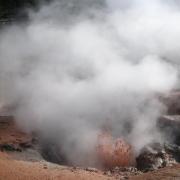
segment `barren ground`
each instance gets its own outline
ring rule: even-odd
[[[0,180],[40,180],[38,179],[47,180],[107,180],[120,179],[124,179],[122,175],[116,176],[112,175],[99,170],[88,169],[88,170],[80,168],[62,166],[46,162],[42,159],[36,159],[32,160],[25,157],[28,155],[23,152],[6,151],[1,149],[0,154]],[[24,133],[19,130],[11,119],[5,121],[0,119],[0,145],[9,144],[15,147],[19,147],[23,143],[31,143],[32,137]],[[125,179],[136,180],[180,180],[180,165],[176,165],[176,166],[168,168],[161,169],[157,171],[147,173],[142,175],[130,177],[125,177]]]

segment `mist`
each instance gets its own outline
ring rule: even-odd
[[[133,147],[136,154],[147,144],[155,141],[164,142],[163,138],[156,127],[156,121],[161,114],[165,113],[166,109],[162,103],[158,100],[157,95],[163,93],[167,93],[178,87],[178,75],[180,52],[180,12],[178,2],[155,0],[150,1],[138,0],[126,0],[117,1],[113,0],[101,1],[71,0],[67,1],[59,0],[42,6],[37,12],[29,10],[29,22],[22,24],[15,24],[2,29],[0,33],[0,103],[14,107],[12,112],[21,128],[28,132],[37,132],[44,138],[56,144],[70,163],[75,164],[84,164],[86,157],[94,151],[97,137],[104,125],[108,124],[114,137],[121,137],[126,139]],[[90,159],[90,164],[96,161],[95,157]]]

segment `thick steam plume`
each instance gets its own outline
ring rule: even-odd
[[[180,12],[178,4],[174,1],[153,0],[149,1],[139,0],[109,0],[105,1],[87,0],[59,0],[47,5],[43,5],[38,12],[29,12],[30,21],[25,24],[11,26],[1,30],[0,37],[0,99],[2,103],[15,107],[13,113],[21,127],[30,132],[37,131],[45,139],[57,145],[68,162],[82,165],[87,162],[86,156],[91,153],[90,164],[96,163],[96,155],[94,155],[98,135],[104,125],[109,124],[113,136],[123,138],[133,146],[136,154],[145,144],[155,141],[164,141],[156,128],[156,121],[160,114],[166,110],[158,100],[156,94],[165,93],[177,87],[178,75],[178,68],[180,55],[178,39],[180,39]]]

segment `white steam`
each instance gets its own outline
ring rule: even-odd
[[[6,28],[0,35],[0,100],[6,104],[15,105],[14,113],[19,124],[27,131],[39,131],[45,136],[56,141],[70,162],[83,163],[83,158],[95,147],[96,137],[100,130],[106,123],[110,124],[114,136],[126,138],[138,152],[145,144],[162,139],[155,127],[158,116],[164,111],[164,107],[155,97],[156,93],[165,93],[176,87],[178,75],[177,66],[180,56],[180,10],[175,2],[156,0],[147,1],[141,0],[123,0],[119,1],[107,0],[106,5],[101,2],[97,5],[96,1],[56,1],[48,6],[44,6],[37,12],[30,13],[31,21],[25,25],[16,25]]]

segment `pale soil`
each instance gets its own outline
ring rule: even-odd
[[[0,162],[0,180],[97,180],[109,180],[114,179],[109,177],[108,177],[100,173],[90,172],[84,170],[76,169],[71,168],[52,165],[52,167],[50,164],[42,162],[29,162],[13,160],[10,158],[4,158],[1,153]]]
[[[97,180],[110,180],[114,178],[110,177],[109,177],[105,175],[100,171],[96,172],[92,172],[88,171],[78,168],[76,168],[61,166],[49,163],[40,159],[38,161],[34,162],[35,161],[29,161],[28,157],[23,157],[25,152],[1,152],[0,150],[0,180]],[[17,146],[21,143],[27,143],[31,142],[32,138],[32,137],[23,132],[19,130],[11,119],[11,118],[4,121],[5,120],[0,117],[0,145],[5,144],[10,144],[17,145]]]
[[[112,180],[116,178],[106,176],[101,173],[103,172],[90,172],[80,169],[76,169],[62,166],[54,165],[44,162],[31,162],[19,161],[11,159],[8,155],[4,153],[0,153],[0,180]],[[129,178],[131,180],[180,180],[180,165],[178,165],[173,167],[161,169],[157,171],[146,173],[142,175],[136,176]]]

